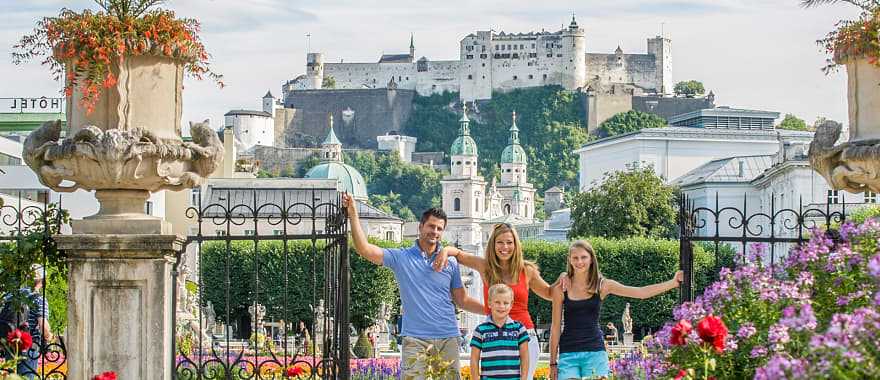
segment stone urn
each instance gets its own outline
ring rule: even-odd
[[[867,58],[849,60],[845,63],[847,75],[849,128],[850,134],[849,141],[835,145],[840,137],[843,125],[832,121],[827,121],[818,127],[809,150],[809,158],[813,169],[823,176],[831,187],[836,190],[844,190],[854,193],[867,191],[880,192],[880,67],[869,62]]]
[[[184,63],[167,57],[144,55],[129,56],[111,69],[118,79],[116,84],[104,90],[91,112],[79,101],[82,96],[78,87],[67,102],[67,134],[62,138],[61,121],[46,123],[28,136],[24,144],[24,160],[35,172],[44,185],[58,192],[70,192],[78,189],[93,190],[100,203],[100,211],[73,226],[78,233],[170,233],[170,226],[159,218],[144,214],[144,205],[150,193],[162,190],[178,190],[199,186],[219,165],[223,156],[223,146],[217,135],[206,122],[191,124],[192,142],[182,142],[180,128]],[[115,220],[133,221],[123,228]]]

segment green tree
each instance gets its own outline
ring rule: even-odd
[[[292,177],[295,175],[296,178],[303,178],[308,171],[315,166],[317,166],[321,161],[321,160],[318,154],[313,154],[307,158],[299,163],[299,167],[297,169],[294,174],[293,166],[288,164],[288,166],[283,170],[281,172],[280,177]]]
[[[789,113],[785,115],[784,119],[782,121],[777,127],[779,129],[801,131],[806,131],[810,129],[807,125],[805,121],[799,118],[794,115]]]
[[[596,132],[599,137],[608,137],[620,134],[632,132],[647,128],[659,128],[667,125],[666,120],[659,116],[634,110],[619,113],[606,120],[599,125]]]
[[[398,155],[385,153],[364,153],[350,155],[346,152],[346,161],[360,172],[367,182],[368,193],[387,197],[392,195],[399,196],[399,205],[408,208],[411,213],[419,213],[428,208],[440,205],[441,189],[439,183],[442,177],[442,173],[427,166],[411,164],[401,161]],[[407,221],[407,212],[399,209],[402,214],[396,214]],[[383,201],[388,198],[378,198]]]
[[[375,207],[389,214],[395,215],[406,221],[416,221],[417,219],[411,210],[403,203],[400,195],[390,191],[387,195],[376,194],[369,197],[369,203]]]
[[[335,89],[336,87],[336,81],[334,77],[332,76],[326,75],[323,77],[322,84],[322,88],[325,89]]]
[[[675,189],[663,183],[662,179],[655,174],[652,167],[645,167],[605,174],[601,184],[574,196],[571,206],[572,227],[569,233],[569,237],[595,236],[612,238],[643,237],[671,238],[675,236],[676,222]]]
[[[705,93],[704,85],[700,82],[695,80],[691,80],[687,81],[678,82],[674,87],[674,93],[678,95],[682,95],[691,97],[701,95]]]

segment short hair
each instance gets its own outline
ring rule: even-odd
[[[443,220],[444,224],[444,228],[447,223],[447,216],[443,209],[437,207],[433,207],[423,212],[420,220],[420,224],[424,224],[430,217],[434,217]]]
[[[496,297],[500,295],[504,295],[508,294],[513,295],[513,290],[507,285],[502,283],[498,283],[489,287],[488,292],[488,296],[489,300],[493,300]]]

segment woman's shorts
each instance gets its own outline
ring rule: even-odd
[[[605,376],[609,376],[609,365],[607,351],[601,351],[573,352],[564,353],[560,353],[558,363],[558,379],[562,380],[587,378]]]

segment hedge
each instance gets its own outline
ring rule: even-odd
[[[601,271],[603,275],[629,286],[643,286],[671,279],[674,273],[679,267],[679,241],[638,238],[618,239],[588,238],[596,251]],[[638,337],[650,331],[657,331],[664,322],[672,318],[671,311],[678,300],[678,291],[674,290],[647,300],[630,299],[611,295],[603,301],[599,324],[603,327],[609,322],[613,322],[622,333],[621,318],[626,302],[630,303],[634,332]],[[523,242],[524,256],[539,265],[543,278],[552,283],[566,268],[568,249],[568,243],[528,241]],[[695,244],[694,249],[694,270],[695,294],[700,294],[705,286],[717,277],[714,255]],[[529,309],[536,324],[549,324],[551,320],[551,303],[531,294],[529,304]],[[732,266],[732,255],[724,250],[720,266]]]
[[[285,289],[284,270],[285,261],[284,246],[281,241],[262,241],[257,244],[258,255],[254,255],[254,241],[235,241],[230,244],[229,257],[227,261],[226,242],[214,242],[203,244],[201,254],[202,304],[212,301],[218,320],[226,323],[235,322],[248,315],[247,308],[253,301],[258,290],[259,303],[265,305],[267,310],[265,320],[283,320],[294,323],[301,319],[311,326],[313,317],[310,306],[314,300],[320,299],[323,291],[323,243],[317,242],[314,246],[308,241],[287,241],[287,273],[289,286]],[[381,303],[393,305],[397,302],[397,289],[392,272],[386,268],[375,265],[358,256],[354,250],[350,249],[351,280],[350,319],[355,328],[361,330],[373,325]],[[384,247],[397,247],[408,243],[401,244],[381,241],[373,242]],[[226,283],[226,264],[229,264],[229,284]],[[227,287],[229,294],[229,317],[227,321]],[[289,307],[285,314],[285,291]],[[259,263],[259,270],[255,272],[256,258]],[[312,272],[315,276],[313,283]]]

